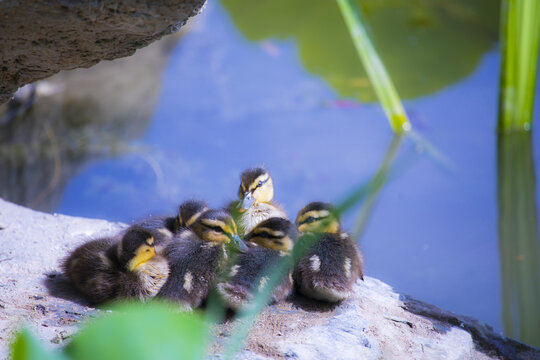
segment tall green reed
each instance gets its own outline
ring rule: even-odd
[[[411,130],[411,125],[397,92],[389,76],[383,63],[373,45],[363,24],[364,23],[360,8],[356,4],[354,0],[337,0],[338,4],[350,33],[355,47],[377,95],[389,120],[391,126],[396,133],[401,133]]]
[[[501,23],[501,63],[499,101],[499,118],[498,127],[502,132],[530,130],[534,105],[534,98],[540,36],[540,0],[502,0]]]

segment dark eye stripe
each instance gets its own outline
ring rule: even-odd
[[[208,228],[215,231],[224,233],[224,230],[220,227],[218,226],[206,225],[204,225]]]
[[[312,223],[316,221],[322,220],[328,218],[328,216],[318,217],[319,218],[311,217],[311,216],[307,218],[300,222],[300,225],[307,223]]]
[[[268,239],[281,239],[282,237],[283,236],[278,236],[271,234],[267,232],[261,232],[252,237],[258,237]]]

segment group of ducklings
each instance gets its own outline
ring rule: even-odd
[[[339,302],[349,297],[358,278],[363,279],[363,263],[360,251],[350,236],[341,229],[340,222],[331,203],[312,202],[299,211],[295,224],[289,221],[284,211],[272,202],[274,194],[272,178],[266,169],[259,167],[243,171],[237,200],[220,210],[210,209],[205,201],[189,200],[179,205],[177,217],[155,217],[138,222],[117,236],[92,240],[74,249],[62,264],[63,271],[73,286],[91,302],[96,304],[122,299],[137,298],[143,300],[154,297],[165,298],[189,307],[197,307],[204,303],[211,289],[215,289],[230,308],[237,310],[245,306],[257,289],[262,289],[268,280],[267,273],[282,257],[290,256],[295,243],[315,234],[317,238],[305,251],[294,268],[273,291],[272,301],[278,302],[288,297],[295,288],[309,298],[330,302]]]

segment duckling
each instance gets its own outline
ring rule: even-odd
[[[352,293],[352,287],[358,278],[363,279],[363,261],[361,253],[349,234],[341,231],[341,225],[339,220],[335,215],[335,209],[331,204],[322,202],[312,202],[299,211],[296,221],[297,228],[302,234],[301,238],[306,240],[311,236],[317,237],[299,261],[294,271],[293,276],[296,287],[303,294],[314,299],[330,302],[339,302],[349,297]]]
[[[120,240],[114,237],[106,237],[90,241],[76,248],[65,260],[62,265],[63,272],[76,289],[80,291],[90,302],[98,304],[119,299],[136,298],[142,300],[155,296],[160,287],[165,283],[168,272],[168,265],[166,259],[155,254],[155,239],[151,232],[137,226],[131,226],[124,234]]]
[[[158,216],[149,218],[136,223],[135,225],[153,231],[155,238],[155,245],[157,253],[161,254],[163,248],[165,247],[175,234],[191,226],[196,219],[205,211],[209,209],[208,205],[205,201],[193,199],[182,202],[178,209],[178,214],[176,217]]]
[[[238,225],[240,235],[243,236],[249,232],[259,223],[272,217],[278,217],[287,219],[287,214],[272,201],[274,193],[273,185],[273,181],[268,171],[261,167],[246,169],[241,175],[241,183],[238,192],[239,200],[234,202],[229,205],[229,210],[233,216]]]
[[[250,248],[248,252],[238,256],[236,264],[231,267],[227,280],[219,283],[216,287],[218,292],[231,309],[237,310],[245,306],[248,301],[252,299],[252,288],[262,289],[268,280],[266,276],[261,277],[264,271],[269,272],[271,267],[276,265],[282,256],[288,256],[294,245],[298,235],[295,225],[286,219],[274,217],[260,223],[244,237],[244,241],[248,244],[252,243],[257,245]],[[273,290],[272,302],[278,302],[284,300],[292,293],[293,285],[291,273]],[[259,283],[254,283],[260,278]]]
[[[159,291],[158,296],[172,300],[194,307],[200,306],[207,297],[209,292],[213,285],[217,274],[226,264],[232,245],[240,251],[248,251],[247,247],[237,234],[237,229],[233,219],[229,213],[223,210],[208,210],[200,215],[191,226],[191,228],[177,234],[166,248],[165,255],[169,261],[170,271],[167,281]]]

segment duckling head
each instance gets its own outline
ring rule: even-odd
[[[189,227],[199,218],[201,214],[209,209],[208,205],[205,201],[193,199],[185,201],[179,206],[178,213],[178,222],[181,227]]]
[[[230,244],[232,247],[241,252],[247,252],[248,248],[238,235],[237,228],[232,216],[226,211],[222,210],[207,210],[201,214],[191,227],[201,240],[209,242],[218,243]]]
[[[154,239],[153,234],[143,228],[137,226],[133,226],[126,231],[119,244],[117,250],[117,254],[120,264],[126,267],[130,271],[134,271],[142,264],[150,260],[155,256]]]
[[[284,252],[289,252],[291,251],[298,236],[298,233],[295,225],[288,220],[283,218],[274,217],[266,220],[260,223],[245,236],[244,240],[253,242],[263,247]]]
[[[299,232],[329,233],[336,233],[340,232],[341,226],[340,221],[336,214],[336,210],[332,204],[324,202],[312,202],[299,211],[295,222]]]
[[[273,198],[274,192],[272,179],[268,171],[261,167],[246,169],[241,175],[241,182],[238,195],[240,200],[240,211],[244,211],[250,208],[250,207],[259,203],[263,203],[270,202]]]

